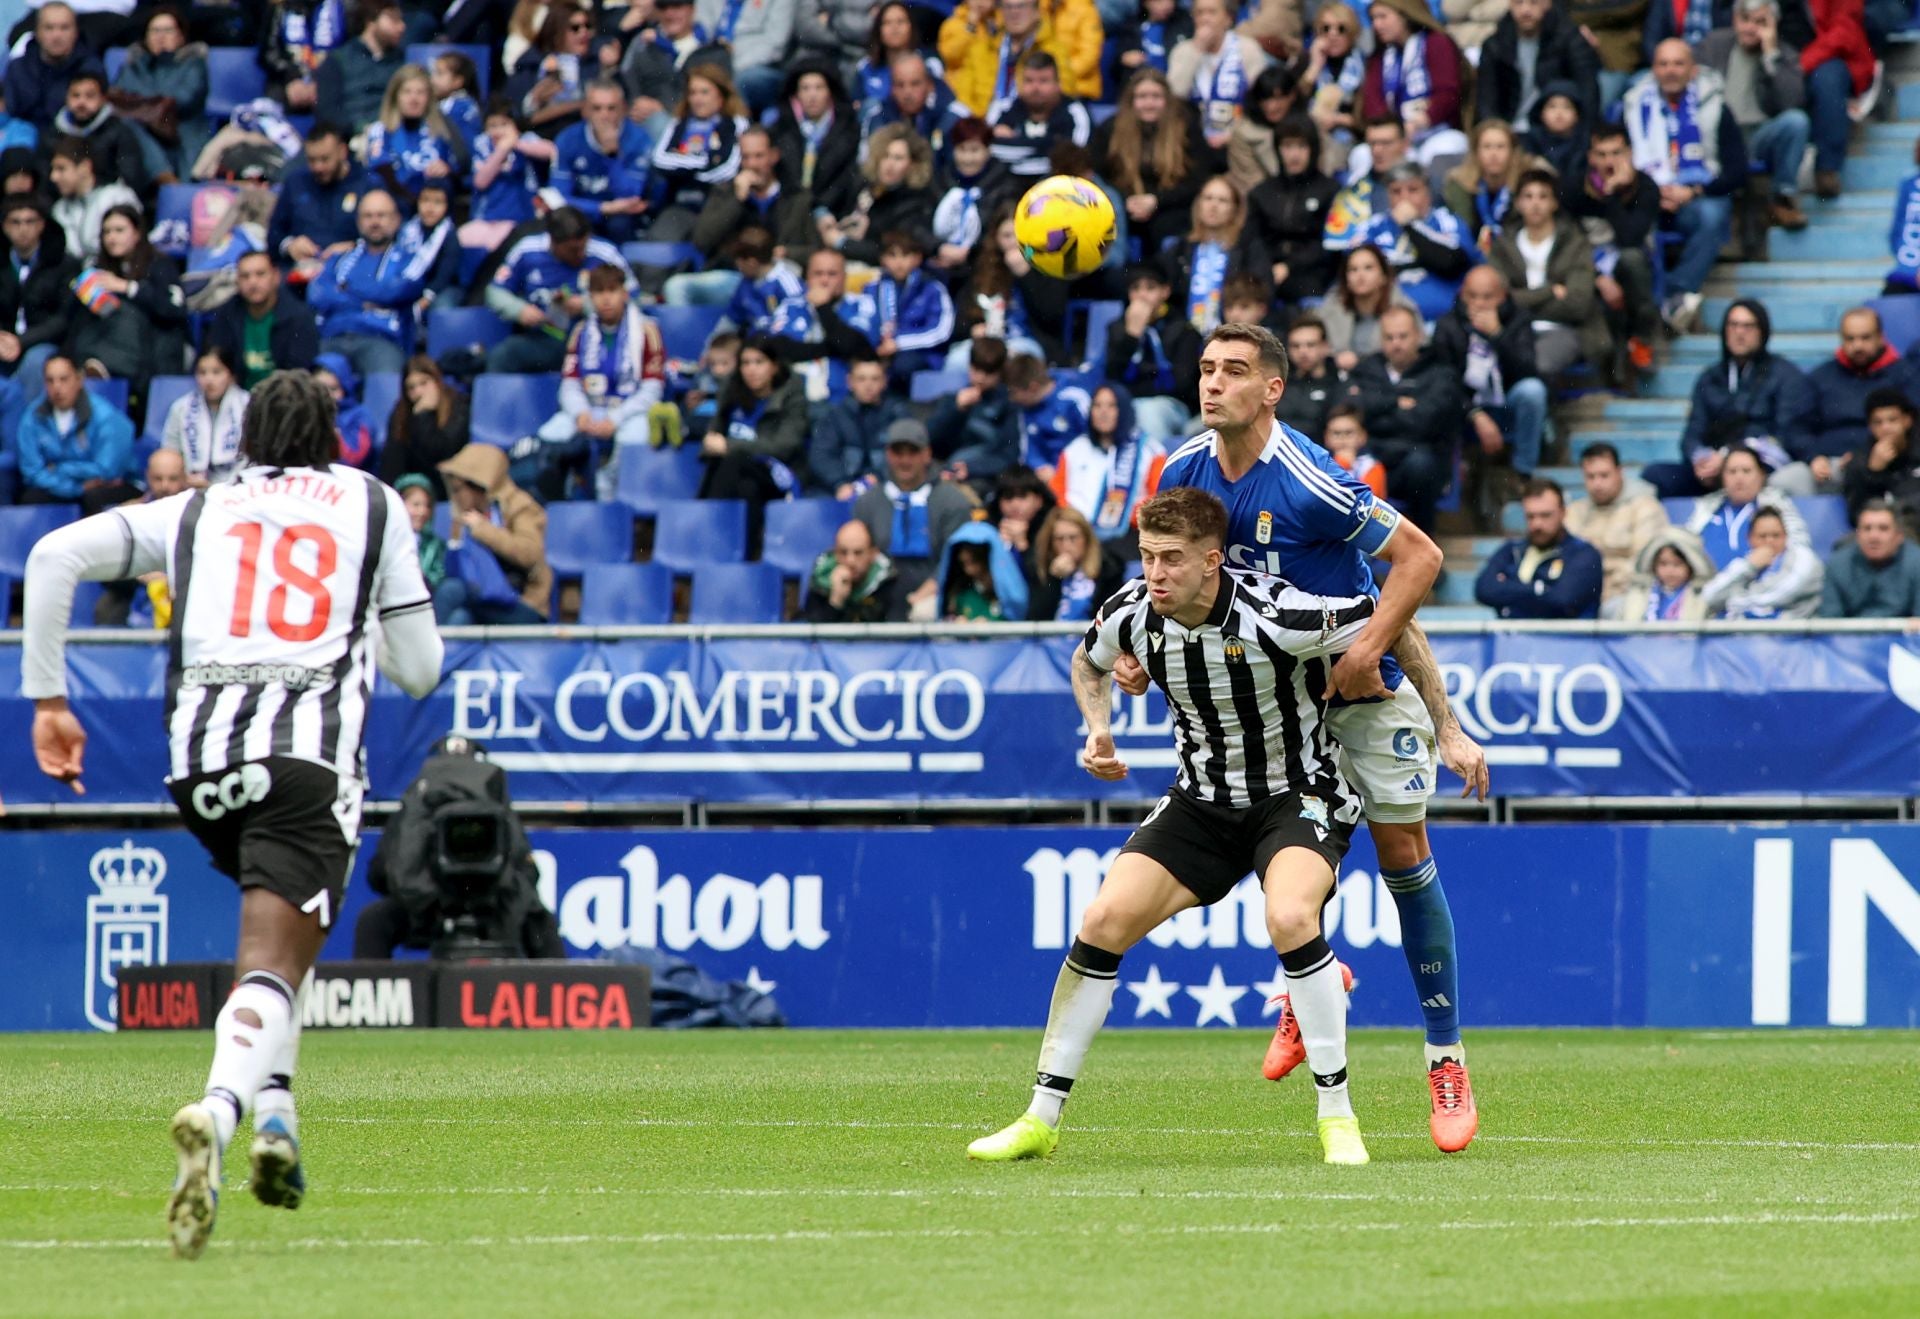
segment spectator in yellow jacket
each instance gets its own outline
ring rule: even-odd
[[[997,100],[1010,99],[1015,95],[1014,70],[1021,55],[1036,47],[1054,57],[1061,75],[1063,94],[1071,100],[1098,97],[1101,89],[1099,62],[1105,34],[1092,0],[969,0],[941,24],[937,48],[947,71],[947,81],[959,101],[979,116],[985,116]]]

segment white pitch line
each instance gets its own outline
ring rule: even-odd
[[[1539,1144],[1625,1148],[1631,1147],[1878,1152],[1920,1151],[1920,1141],[1847,1141],[1524,1134],[1480,1134],[1474,1144]],[[786,1119],[684,1119],[617,1117],[540,1119],[546,1127],[706,1129],[925,1130],[966,1132],[984,1130],[986,1123]],[[525,1126],[523,1118],[499,1116],[445,1117],[316,1116],[308,1112],[307,1121],[316,1125],[404,1127],[413,1126]],[[1282,1126],[1254,1128],[1089,1125],[1070,1127],[1073,1132],[1092,1134],[1276,1138],[1291,1134]],[[151,1114],[92,1117],[68,1114],[36,1116],[0,1115],[0,1124],[51,1121],[135,1122],[159,1124],[163,1116]],[[1429,1142],[1430,1132],[1367,1132],[1366,1139]]]
[[[215,1248],[256,1250],[487,1249],[514,1247],[832,1243],[876,1240],[1055,1239],[1061,1236],[1146,1238],[1221,1235],[1293,1235],[1302,1230],[1299,1222],[1202,1224],[1144,1227],[1128,1224],[1079,1224],[1050,1229],[933,1228],[925,1229],[836,1229],[706,1233],[578,1234],[555,1236],[476,1236],[438,1241],[421,1238],[314,1238],[237,1243],[228,1238],[211,1243]],[[1920,1222],[1920,1213],[1873,1213],[1803,1214],[1766,1212],[1704,1216],[1659,1216],[1534,1220],[1436,1221],[1430,1219],[1313,1224],[1315,1234],[1432,1231],[1474,1232],[1596,1230],[1708,1227],[1881,1225]],[[161,1241],[150,1238],[101,1240],[49,1239],[0,1239],[0,1250],[159,1250]]]
[[[362,1186],[330,1185],[325,1190],[329,1197],[421,1197],[445,1199],[461,1196],[533,1198],[605,1197],[676,1198],[937,1200],[942,1199],[1011,1199],[1311,1202],[1404,1202],[1403,1193],[1216,1189],[1163,1191],[1123,1188],[1031,1187],[1010,1183],[991,1187],[854,1188],[840,1187],[626,1187]],[[1538,1193],[1449,1194],[1449,1203],[1635,1204],[1706,1208],[1743,1203],[1758,1205],[1846,1205],[1859,1208],[1859,1197],[1766,1196],[1737,1201],[1642,1195]],[[0,1184],[0,1193],[158,1195],[155,1185]],[[246,1180],[232,1180],[224,1190],[245,1191]]]

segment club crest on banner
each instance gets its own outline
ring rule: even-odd
[[[118,974],[124,967],[163,964],[167,961],[168,897],[156,893],[167,872],[166,858],[158,849],[137,847],[128,839],[119,846],[96,850],[89,863],[90,877],[100,891],[87,899],[87,930],[84,1007],[87,1019],[97,1030],[116,1031]]]

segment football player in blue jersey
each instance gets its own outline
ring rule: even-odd
[[[1210,334],[1200,362],[1201,421],[1212,428],[1175,450],[1164,470],[1160,488],[1189,484],[1217,495],[1228,508],[1227,563],[1280,575],[1310,593],[1336,595],[1379,593],[1374,619],[1328,674],[1328,726],[1342,749],[1342,769],[1360,791],[1383,877],[1398,908],[1405,954],[1425,1018],[1431,1135],[1444,1152],[1463,1150],[1477,1132],[1477,1116],[1460,1035],[1455,935],[1425,828],[1426,803],[1435,788],[1435,754],[1466,782],[1466,792],[1484,797],[1488,786],[1485,756],[1454,719],[1437,662],[1413,616],[1437,577],[1443,557],[1435,542],[1335,463],[1323,448],[1273,417],[1288,376],[1284,345],[1266,328],[1230,322]],[[1277,1081],[1305,1057],[1291,1008],[1285,1002],[1263,1072]],[[1146,686],[1145,673],[1123,659],[1115,677],[1123,689],[1138,695]],[[1383,587],[1375,587],[1369,555],[1393,565]]]

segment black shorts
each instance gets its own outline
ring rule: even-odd
[[[359,783],[342,777],[335,770],[307,761],[279,756],[168,782],[168,786],[187,828],[208,851],[216,869],[236,881],[242,889],[265,888],[302,910],[318,913],[323,927],[329,927],[339,910],[352,865],[358,836],[361,792]]]
[[[1330,785],[1290,791],[1248,808],[1221,807],[1195,800],[1173,789],[1136,829],[1121,851],[1141,854],[1161,864],[1206,906],[1222,900],[1248,873],[1262,879],[1273,858],[1283,849],[1302,846],[1323,856],[1337,873],[1350,844],[1353,824],[1335,817],[1341,798]]]

